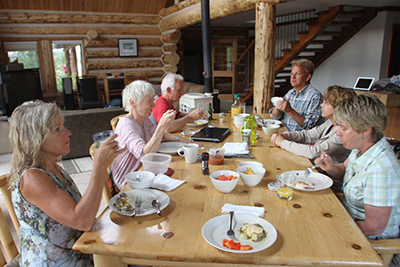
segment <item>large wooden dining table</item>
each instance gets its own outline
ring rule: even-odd
[[[241,180],[231,193],[224,194],[215,189],[208,175],[203,175],[201,163],[187,164],[182,156],[174,156],[169,166],[174,170],[172,178],[187,181],[172,191],[166,192],[172,201],[162,212],[162,218],[154,214],[132,219],[128,216],[119,215],[106,208],[96,221],[92,230],[84,233],[74,245],[73,249],[85,253],[93,254],[96,267],[104,266],[111,267],[124,266],[128,264],[156,266],[289,266],[382,266],[382,260],[341,204],[331,189],[313,192],[295,191],[290,201],[277,198],[276,193],[267,188],[268,182],[275,181],[278,174],[292,170],[303,170],[311,165],[309,159],[294,155],[270,144],[270,139],[259,126],[257,131],[261,136],[250,150],[255,159],[238,159],[226,158],[223,165],[210,165],[210,172],[218,170],[236,170],[239,162],[253,160],[263,163],[266,173],[261,183],[255,187],[247,187]],[[209,220],[221,214],[221,207],[226,203],[253,206],[264,206],[266,211],[264,218],[276,228],[278,234],[275,243],[263,251],[249,254],[239,254],[222,251],[208,244],[202,236],[202,227]],[[216,120],[210,121],[217,127],[230,127],[232,132],[224,142],[241,142],[241,134],[232,124],[228,113],[223,123],[218,122],[218,115],[214,114]],[[220,147],[224,144],[203,142],[206,151],[211,147]],[[172,237],[166,238],[164,233],[173,233]]]

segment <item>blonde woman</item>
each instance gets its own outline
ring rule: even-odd
[[[399,238],[400,212],[400,166],[398,161],[383,133],[387,123],[387,111],[382,102],[373,96],[364,94],[345,100],[336,108],[334,117],[339,127],[337,134],[346,148],[353,151],[344,163],[334,164],[331,158],[322,156],[320,158],[323,162],[320,166],[333,178],[343,180],[343,194],[342,203],[361,230],[368,238],[377,239]]]
[[[12,192],[12,199],[17,217],[20,223],[21,256],[20,266],[93,266],[91,256],[72,251],[72,246],[84,231],[90,230],[94,221],[102,197],[101,193],[104,182],[108,177],[107,168],[116,156],[124,151],[117,151],[118,145],[114,139],[118,136],[111,137],[95,150],[93,172],[88,188],[82,197],[71,178],[59,164],[61,156],[70,153],[70,131],[64,127],[61,110],[53,103],[46,103],[38,100],[36,101],[26,102],[16,108],[11,116],[10,135],[10,140],[12,147],[12,166],[10,183]]]
[[[271,141],[274,145],[282,148],[294,154],[306,157],[313,160],[321,155],[322,152],[326,152],[334,158],[336,162],[341,162],[345,161],[350,153],[350,150],[344,148],[340,140],[340,137],[336,135],[338,127],[333,117],[336,106],[344,100],[355,96],[357,94],[352,90],[335,85],[327,88],[324,94],[324,101],[321,105],[322,109],[322,117],[326,118],[326,121],[321,125],[309,130],[290,132],[285,132],[281,134],[275,134],[271,137]]]

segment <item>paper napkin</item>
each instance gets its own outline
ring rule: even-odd
[[[227,142],[221,147],[225,149],[225,154],[248,154],[249,152],[248,145],[246,142],[240,143]]]
[[[166,191],[170,191],[176,188],[185,182],[185,180],[181,180],[173,179],[168,176],[161,173],[155,177],[155,178],[151,187],[154,188]]]
[[[259,217],[263,217],[265,212],[265,208],[263,207],[253,207],[249,206],[235,205],[227,203],[222,207],[222,212],[225,213],[229,213],[229,211],[233,211],[236,213],[245,213],[254,215]]]

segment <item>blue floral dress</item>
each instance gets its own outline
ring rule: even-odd
[[[79,253],[72,250],[72,246],[82,234],[83,232],[71,228],[57,222],[51,218],[36,206],[29,203],[22,196],[19,189],[19,185],[20,179],[12,187],[12,199],[17,217],[20,223],[20,236],[21,242],[20,253],[21,257],[20,262],[20,266],[44,267],[57,266],[72,266],[76,267],[85,266],[93,266],[92,256]],[[60,181],[54,174],[39,168],[32,168],[40,170],[46,173],[58,188],[64,191],[77,203],[81,200],[81,195],[77,187],[65,170],[60,171],[66,181],[66,184]]]

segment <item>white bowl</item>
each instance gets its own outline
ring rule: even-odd
[[[253,187],[259,184],[264,176],[266,171],[265,168],[259,167],[258,167],[242,166],[237,168],[237,172],[239,173],[242,180],[244,184],[250,187]],[[245,174],[245,171],[246,173],[248,167],[250,167],[255,174]]]
[[[210,174],[210,178],[215,188],[219,191],[223,193],[228,193],[232,191],[236,186],[239,180],[240,175],[236,172],[228,170],[222,170],[218,171],[215,171]],[[222,175],[228,176],[232,175],[237,177],[238,178],[228,181],[223,181],[217,180],[217,178]]]
[[[234,123],[235,127],[239,129],[239,131],[244,124],[244,121],[234,121]]]
[[[251,114],[243,113],[237,113],[239,114],[235,114],[234,117],[234,121],[244,121],[246,117],[250,115]]]
[[[254,161],[243,161],[239,163],[238,166],[239,167],[245,166],[254,167],[259,167],[263,168],[264,167],[262,163]]]
[[[282,122],[278,120],[270,119],[265,119],[264,122],[266,124],[271,124],[282,125]]]
[[[273,97],[272,96],[271,101],[274,106],[276,106],[277,101],[280,100],[282,101],[284,99],[281,97]]]
[[[280,125],[272,124],[268,124],[264,126],[263,125],[263,130],[265,134],[271,136],[273,134],[278,132],[280,127]]]
[[[137,172],[133,172],[126,174],[125,179],[130,187],[134,189],[142,189],[149,188],[152,184],[154,180],[155,176],[155,174],[151,172],[147,171],[135,171]]]
[[[143,163],[143,168],[145,171],[149,171],[155,174],[156,175],[160,173],[165,173],[168,169],[169,163],[170,163],[172,159],[171,155],[164,154],[158,153],[149,153],[142,157],[140,161]]]

